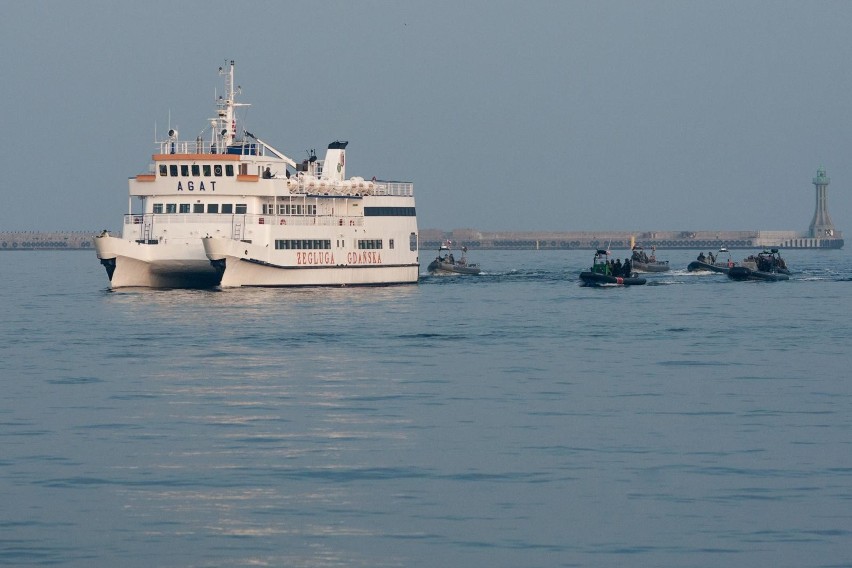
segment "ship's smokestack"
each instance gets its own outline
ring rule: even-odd
[[[345,164],[345,151],[348,141],[336,141],[329,144],[323,166],[321,179],[333,181],[341,181],[346,179]]]

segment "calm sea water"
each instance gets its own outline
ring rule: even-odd
[[[694,275],[682,270],[696,253],[660,251],[678,270],[651,278],[648,286],[618,289],[579,288],[576,275],[592,260],[589,252],[482,251],[470,254],[488,272],[478,277],[424,277],[418,285],[384,288],[108,292],[106,275],[91,252],[2,253],[0,348],[0,564],[125,567],[277,566],[322,567],[791,566],[852,566],[852,254],[848,251],[789,251],[784,256],[796,273],[788,283],[735,283],[720,275]]]

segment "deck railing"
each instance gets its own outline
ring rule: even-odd
[[[237,143],[236,145],[227,147],[222,143],[216,143],[206,142],[202,140],[191,141],[185,140],[166,140],[155,143],[159,154],[231,154],[257,156],[266,156],[273,155],[266,152],[266,147],[263,143],[253,142]]]
[[[369,195],[379,195],[408,197],[413,196],[413,182],[385,181],[381,180],[371,181],[360,181],[346,180],[345,184],[341,184],[311,177],[306,178],[290,178],[288,186],[291,193],[301,195],[333,196],[348,197],[352,196],[359,197]]]

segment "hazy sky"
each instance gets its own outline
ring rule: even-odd
[[[700,230],[725,229],[806,230],[814,211],[813,177],[819,165],[828,169],[830,214],[838,228],[852,233],[852,2],[714,1],[403,1],[217,2],[219,1],[4,1],[0,30],[3,125],[0,230],[96,229],[118,227],[127,208],[127,179],[148,169],[156,123],[161,133],[170,121],[192,140],[212,115],[214,90],[223,88],[217,67],[234,58],[243,101],[253,104],[243,115],[247,129],[297,160],[337,139],[348,140],[347,174],[414,181],[420,228],[477,228],[489,230]]]

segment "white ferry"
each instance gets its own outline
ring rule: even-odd
[[[312,151],[300,164],[245,130],[238,133],[237,108],[249,105],[235,102],[234,61],[227,69],[219,68],[225,79],[225,94],[217,99],[215,119],[194,141],[180,140],[177,130],[169,129],[167,139],[159,141],[149,171],[129,179],[130,202],[120,238],[105,231],[94,239],[97,256],[106,268],[111,288],[128,287],[183,288],[189,287],[386,285],[417,282],[419,273],[418,236],[412,183],[346,176],[345,140],[330,143],[323,161]]]

